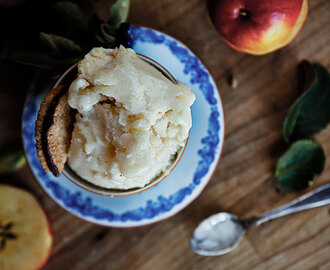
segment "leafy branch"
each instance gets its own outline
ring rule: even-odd
[[[106,21],[102,21],[96,13],[88,14],[93,9],[94,1],[89,2],[90,7],[85,10],[74,1],[57,1],[46,9],[47,16],[38,13],[36,16],[40,16],[37,29],[32,27],[24,29],[24,35],[20,36],[15,34],[16,30],[11,33],[0,42],[0,61],[7,61],[43,69],[62,70],[81,59],[91,48],[99,46],[113,48],[119,45],[118,30],[121,24],[127,20],[129,12],[130,0],[117,0],[110,9],[110,18]],[[24,28],[24,22],[18,26]],[[23,31],[23,29],[18,30]]]
[[[285,154],[278,160],[275,175],[281,187],[288,190],[296,190],[305,188],[311,185],[314,177],[323,171],[325,163],[325,155],[321,146],[313,140],[313,137],[327,127],[330,122],[330,75],[324,67],[318,64],[313,64],[307,61],[303,61],[299,66],[302,75],[300,83],[305,91],[296,101],[292,106],[284,123],[283,133],[286,141],[292,144]]]

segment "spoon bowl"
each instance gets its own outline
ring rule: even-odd
[[[195,230],[190,240],[190,246],[197,254],[205,256],[216,256],[228,253],[229,252],[238,246],[245,232],[245,230],[238,217],[232,214],[223,212],[212,215],[200,223]]]
[[[254,226],[258,226],[266,222],[294,213],[330,204],[330,183],[320,187],[276,209],[262,215],[243,219],[238,219],[238,217],[232,214],[224,212],[212,215],[200,223],[195,230],[190,240],[190,246],[197,254],[205,256],[215,256],[225,254],[237,247],[241,240],[246,230]]]

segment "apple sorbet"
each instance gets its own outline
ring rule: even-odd
[[[158,176],[164,173],[171,164],[177,153],[184,146],[192,124],[190,107],[196,98],[189,87],[182,83],[174,84],[153,66],[143,60],[131,49],[121,48],[115,49],[94,48],[78,63],[78,75],[69,88],[68,104],[77,111],[68,157],[68,165],[81,177],[98,186],[117,189],[128,189],[145,186]]]

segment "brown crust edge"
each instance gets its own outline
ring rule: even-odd
[[[55,164],[51,154],[55,153],[49,149],[49,139],[49,135],[50,131],[54,129],[55,124],[56,120],[56,114],[59,110],[58,105],[67,105],[67,87],[64,85],[60,85],[57,87],[52,89],[45,97],[42,102],[40,106],[35,124],[35,135],[37,155],[41,165],[46,172],[52,172],[54,176],[59,176],[64,166],[65,161],[63,164]]]

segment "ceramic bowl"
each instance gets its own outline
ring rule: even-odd
[[[144,191],[158,184],[166,178],[172,171],[176,166],[180,160],[183,154],[187,144],[188,139],[187,137],[184,147],[180,148],[164,172],[157,176],[153,179],[148,184],[143,187],[129,189],[127,190],[115,189],[111,189],[98,186],[91,183],[93,181],[87,181],[74,172],[67,163],[62,173],[65,177],[80,187],[90,192],[105,196],[115,197],[119,197],[133,195]],[[77,72],[77,63],[68,69],[58,80],[53,87],[56,87],[61,84],[67,83],[71,83],[75,79]],[[150,58],[140,54],[138,54],[139,57],[153,66],[158,70],[166,77],[174,83],[177,83],[176,79],[172,76],[170,72],[157,62]]]
[[[225,132],[224,110],[217,86],[212,76],[200,59],[184,44],[176,39],[162,32],[149,28],[130,24],[127,30],[128,45],[138,53],[150,57],[163,65],[179,81],[188,85],[196,96],[196,100],[191,108],[192,116],[192,125],[186,149],[179,163],[164,181],[144,192],[131,196],[117,197],[103,196],[88,191],[75,184],[63,175],[55,177],[50,173],[46,173],[41,166],[37,156],[34,137],[35,123],[39,107],[44,97],[49,90],[49,83],[52,79],[52,75],[48,72],[39,72],[28,90],[22,117],[22,138],[28,164],[42,190],[60,207],[81,220],[101,226],[121,228],[129,228],[149,225],[166,219],[176,214],[193,202],[205,188],[209,182],[215,170],[223,149]]]

